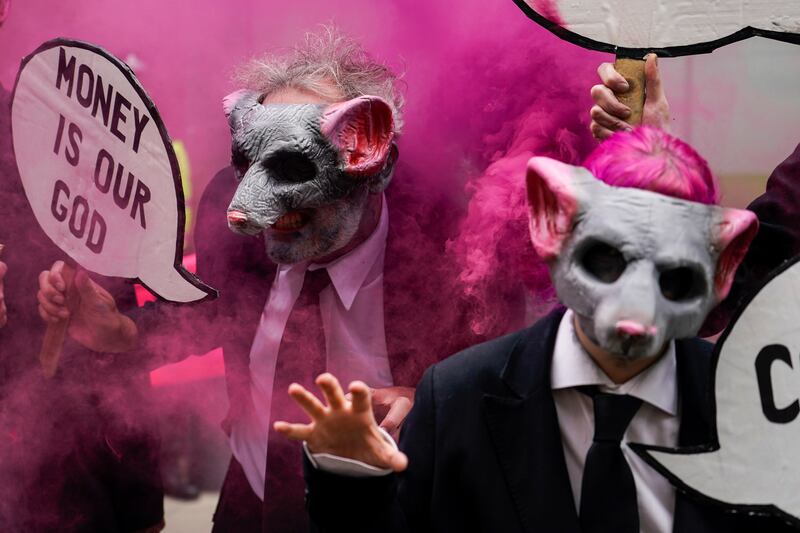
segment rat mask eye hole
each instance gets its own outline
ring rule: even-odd
[[[627,262],[621,252],[616,248],[608,244],[601,242],[595,242],[586,248],[580,259],[579,263],[583,269],[596,279],[604,283],[612,283],[618,280],[627,267]]]
[[[683,267],[670,268],[665,270],[660,273],[659,280],[660,289],[663,296],[668,300],[678,302],[690,300],[701,294],[704,291],[705,285],[702,274],[692,267],[682,266]]]
[[[290,151],[285,151],[272,154],[264,161],[264,167],[277,179],[281,181],[299,183],[309,181],[315,178],[317,174],[317,170],[316,166],[309,157],[302,153]]]
[[[237,150],[232,151],[231,161],[237,181],[241,181],[247,171],[251,166],[250,162],[246,156],[241,152]]]

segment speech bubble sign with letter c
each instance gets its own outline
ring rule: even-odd
[[[800,2],[794,0],[520,0],[513,1],[532,19],[560,37],[586,48],[615,54],[619,57],[642,58],[647,52],[654,52],[663,57],[688,55],[710,52],[719,47],[754,36],[760,36],[800,44]]]
[[[710,391],[716,441],[702,447],[676,450],[634,444],[630,447],[671,481],[676,487],[735,510],[777,515],[800,527],[800,412],[800,256],[779,269],[739,312],[719,340],[713,354]]]
[[[216,292],[182,267],[185,218],[183,193],[177,160],[169,137],[154,104],[126,65],[101,48],[79,41],[56,39],[45,43],[23,60],[15,85],[12,101],[12,140],[17,164],[26,196],[39,224],[50,239],[82,267],[102,275],[136,279],[163,300],[184,303],[216,297]]]

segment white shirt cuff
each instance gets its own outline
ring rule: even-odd
[[[358,478],[375,477],[384,476],[392,473],[392,469],[384,469],[373,466],[360,461],[325,453],[311,453],[308,448],[307,444],[304,440],[303,445],[304,452],[314,468],[326,472],[338,475]],[[384,439],[396,450],[398,449],[396,442],[383,428],[379,428]]]

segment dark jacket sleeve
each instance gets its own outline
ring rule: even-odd
[[[729,296],[712,312],[701,333],[706,336],[719,332],[726,326],[736,310],[753,291],[757,289],[769,273],[787,260],[800,253],[800,144],[792,154],[773,171],[768,180],[765,192],[747,207],[756,214],[760,222],[759,230],[736,274]]]
[[[404,473],[372,478],[354,478],[336,475],[316,470],[304,457],[304,468],[307,486],[307,506],[313,530],[322,533],[344,531],[404,533],[408,532],[421,533],[431,531],[430,505],[435,461],[435,448],[436,434],[435,423],[434,378],[435,366],[426,372],[417,388],[414,405],[405,422],[401,437],[400,448],[409,457],[408,469]]]

